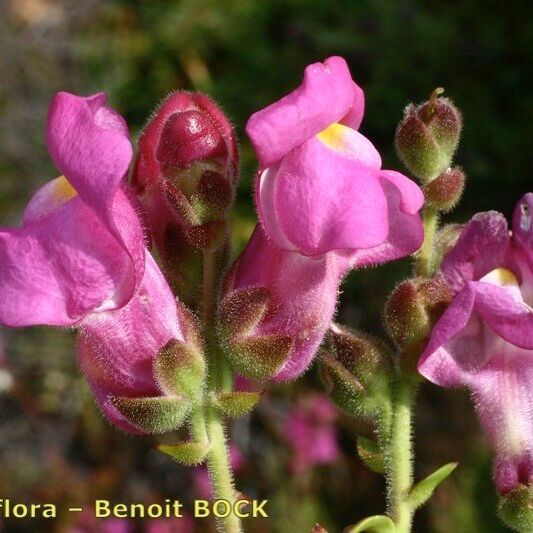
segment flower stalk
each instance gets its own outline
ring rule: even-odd
[[[414,452],[412,444],[412,415],[415,391],[415,387],[410,379],[399,373],[394,392],[393,413],[388,455],[386,465],[388,484],[388,513],[394,521],[397,533],[405,533],[410,532],[414,510],[409,503],[408,497],[413,481],[413,460]]]
[[[206,249],[203,253],[203,325],[209,371],[208,376],[208,385],[205,392],[203,409],[198,410],[200,432],[206,436],[209,443],[209,450],[206,457],[209,475],[213,489],[213,497],[234,503],[236,497],[236,493],[227,442],[224,421],[221,414],[212,403],[211,399],[216,393],[231,391],[231,372],[218,350],[215,335],[215,316],[217,288],[218,284],[215,252]],[[238,533],[242,532],[241,521],[237,515],[231,513],[226,517],[218,519],[220,528],[226,533]]]
[[[424,228],[424,241],[421,248],[418,253],[415,270],[418,275],[428,277],[432,275],[434,270],[434,241],[436,232],[438,227],[439,217],[438,211],[432,207],[425,206],[423,210],[422,216]]]

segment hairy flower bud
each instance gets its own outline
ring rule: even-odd
[[[378,411],[384,399],[388,396],[389,386],[388,378],[390,367],[389,348],[383,343],[361,332],[351,330],[333,323],[327,336],[329,350],[320,359],[321,374],[328,393],[332,400],[343,409],[350,413],[358,413],[362,415],[373,415]]]
[[[227,232],[226,214],[233,201],[236,183],[238,161],[236,139],[231,125],[223,113],[208,97],[198,93],[176,92],[169,96],[156,111],[139,139],[139,149],[133,175],[133,185],[147,212],[148,225],[156,235],[163,218],[181,226],[183,234],[194,247],[201,249],[218,249],[224,244]],[[155,235],[156,244],[164,249],[164,244]]]
[[[461,169],[455,167],[447,169],[436,178],[425,185],[423,189],[427,205],[439,211],[447,212],[453,209],[459,201],[463,193],[465,185],[465,176]]]
[[[451,293],[444,279],[438,277],[434,279],[413,278],[399,285],[390,296],[385,309],[385,320],[389,333],[399,348],[401,356],[400,363],[405,370],[411,371],[415,369],[417,360],[421,353],[432,327],[440,317],[451,300]]]
[[[371,384],[377,372],[387,372],[390,368],[390,360],[387,356],[389,351],[385,344],[363,332],[355,331],[343,326],[336,324],[332,324],[329,332],[328,337],[337,359],[359,379],[365,387]]]
[[[395,145],[400,158],[407,168],[423,182],[427,182],[433,180],[451,166],[453,156],[459,141],[462,124],[461,114],[449,99],[438,97],[444,90],[436,89],[428,101],[418,106],[411,104],[406,107],[404,117],[398,126],[395,139]]]

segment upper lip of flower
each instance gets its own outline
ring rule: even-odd
[[[253,114],[247,123],[246,130],[256,150],[262,170],[273,165],[294,148],[313,137],[332,124],[340,121],[356,130],[361,122],[364,110],[364,94],[352,79],[346,61],[339,57],[330,57],[323,62],[310,65],[305,69],[303,81],[300,87],[273,104]]]
[[[105,94],[99,94],[85,98],[61,92],[53,98],[48,115],[46,138],[49,152],[63,176],[44,185],[32,198],[24,214],[22,227],[0,229],[1,254],[0,259],[6,274],[1,281],[7,301],[12,294],[16,299],[16,305],[0,305],[1,321],[13,326],[39,324],[74,325],[92,312],[118,308],[127,304],[136,292],[142,280],[145,262],[143,237],[140,222],[123,183],[132,155],[132,149],[124,119],[105,105]]]

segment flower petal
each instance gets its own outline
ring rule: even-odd
[[[318,139],[314,138],[294,150],[283,159],[278,167],[262,174],[259,180],[256,197],[260,219],[267,234],[281,248],[296,250],[306,255],[315,255],[338,249],[370,248],[383,243],[388,235],[389,227],[387,201],[379,176],[375,170],[328,147]]]
[[[130,260],[115,237],[101,223],[97,215],[76,195],[50,213],[36,208],[36,204],[24,214],[28,222],[19,228],[0,229],[0,322],[13,327],[41,324],[58,325],[73,325],[91,311],[117,306],[117,300],[121,298],[120,290],[130,267]],[[115,197],[113,211],[118,224],[127,239],[138,238],[136,229],[139,225],[137,216],[125,194],[120,191]]]
[[[293,149],[335,122],[343,121],[346,125],[356,129],[360,124],[364,109],[364,98],[362,90],[353,82],[346,61],[339,57],[331,57],[320,63],[309,65],[305,70],[302,86],[268,107],[252,115],[247,123],[246,130],[258,155],[261,167],[264,169],[272,165]]]
[[[256,287],[267,288],[269,295],[269,306],[265,316],[250,335],[280,334],[289,336],[293,342],[289,357],[284,366],[278,372],[275,381],[292,380],[305,371],[315,354],[332,320],[335,310],[339,280],[339,272],[335,254],[327,254],[318,258],[309,258],[297,253],[282,250],[267,239],[260,226],[257,226],[247,246],[232,269],[226,282],[225,293],[238,289]]]
[[[506,288],[483,282],[471,282],[468,284],[474,288],[476,296],[475,309],[491,327],[495,331],[503,338],[513,345],[527,349],[533,349],[533,309],[522,301],[518,301]]]
[[[132,149],[123,120],[116,112],[105,106],[106,95],[102,93],[85,98],[60,91],[53,99],[49,109],[46,133],[46,138],[48,149],[55,163],[86,203],[102,216],[104,220],[108,217],[115,193],[127,171],[132,157]]]
[[[115,197],[119,192],[132,157],[132,149],[124,119],[112,109],[105,106],[106,94],[100,93],[86,98],[59,91],[53,99],[49,109],[46,133],[47,146],[55,163],[83,201],[90,207],[120,244],[130,260],[129,272],[124,276],[121,289],[116,298],[116,306],[124,305],[133,294],[141,281],[143,273],[144,250],[141,226],[139,222],[126,226],[121,226],[115,218],[113,211]]]
[[[510,243],[510,238],[506,221],[502,214],[494,211],[476,214],[464,228],[455,246],[445,257],[441,265],[441,270],[453,291],[457,292],[463,288],[468,281],[477,280],[494,269],[502,266]]]
[[[81,331],[78,340],[78,359],[83,372],[90,384],[103,411],[115,423],[122,418],[109,401],[109,395],[132,397],[155,396],[162,394],[154,378],[153,365],[158,351],[171,339],[184,340],[180,315],[180,308],[159,268],[150,254],[146,251],[146,268],[142,285],[133,299],[121,309],[91,314],[80,323]]]
[[[380,175],[384,191],[387,197],[388,207],[389,233],[384,243],[372,248],[364,248],[348,253],[341,252],[348,262],[350,268],[359,268],[365,266],[376,265],[411,255],[421,246],[424,238],[423,225],[418,211],[423,206],[424,198],[421,189],[413,182],[398,172],[390,171],[381,171]]]
[[[479,322],[471,318],[475,301],[475,292],[472,288],[467,287],[457,295],[434,327],[428,344],[418,364],[418,370],[425,378],[438,385],[445,386],[453,386],[464,385],[465,375],[465,369],[473,369],[478,368],[486,362],[486,354],[476,348],[481,345],[479,337],[480,333]],[[461,351],[460,358],[455,358],[454,348],[458,347],[452,343],[455,336],[464,333],[464,342],[473,349]]]

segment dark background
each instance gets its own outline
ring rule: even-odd
[[[363,0],[242,0],[152,1],[88,0],[84,1],[0,0],[0,224],[18,225],[22,208],[39,185],[57,175],[43,145],[43,127],[49,100],[57,89],[84,94],[107,90],[111,104],[127,118],[134,140],[154,105],[170,91],[184,88],[204,91],[217,100],[234,121],[242,143],[242,178],[233,219],[235,252],[243,247],[255,221],[250,185],[256,161],[242,129],[249,115],[299,85],[305,65],[337,53],[345,57],[366,95],[366,112],[362,130],[382,152],[385,168],[402,169],[392,147],[395,128],[407,103],[424,101],[435,86],[443,86],[464,114],[464,134],[456,159],[469,177],[463,202],[447,220],[463,221],[479,210],[497,209],[509,216],[517,199],[531,187],[531,85],[527,83],[533,43],[529,2],[466,0],[460,2]],[[22,501],[84,502],[107,495],[119,501],[158,501],[167,497],[192,498],[187,471],[158,455],[150,439],[133,439],[120,434],[101,419],[75,366],[72,333],[44,328],[19,331],[0,330],[5,346],[5,358],[0,348],[0,496]],[[319,519],[332,533],[364,516],[383,511],[383,481],[363,467],[353,451],[356,433],[371,434],[368,426],[341,416],[336,425],[344,456],[334,464],[317,468],[303,480],[294,480],[283,466],[289,452],[279,438],[279,419],[294,400],[322,387],[313,369],[298,383],[271,389],[264,410],[234,427],[234,435],[246,457],[246,466],[239,476],[239,489],[274,500],[276,512],[270,523],[256,522],[248,526],[256,531],[305,532]],[[416,420],[417,476],[426,475],[445,462],[458,459],[462,464],[418,516],[416,532],[503,532],[495,514],[496,497],[490,477],[490,455],[465,393],[426,386],[420,394]],[[409,261],[352,273],[345,284],[339,316],[344,322],[379,334],[383,301],[393,286],[409,272]],[[69,516],[58,521],[37,526],[43,530],[69,531]],[[35,531],[35,524],[20,522],[4,525],[8,531]],[[209,531],[210,525],[198,522],[197,531]],[[94,524],[84,531],[100,531]]]

